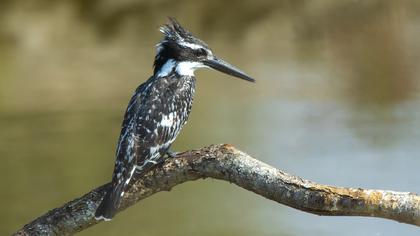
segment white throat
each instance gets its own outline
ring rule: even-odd
[[[159,77],[164,77],[168,75],[175,70],[176,73],[182,76],[194,76],[194,71],[199,68],[203,67],[207,67],[206,66],[199,62],[186,61],[178,62],[172,59],[170,59],[161,67],[157,73],[158,78]]]
[[[193,62],[185,61],[183,62],[181,62],[177,63],[176,70],[176,71],[179,75],[188,76],[194,76],[194,71],[199,68],[204,67],[206,67],[201,63],[197,62]]]

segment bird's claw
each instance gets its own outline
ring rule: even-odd
[[[179,152],[175,152],[168,150],[167,152],[166,150],[166,155],[170,158],[174,158],[178,155],[176,154],[179,154]]]

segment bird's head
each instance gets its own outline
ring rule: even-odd
[[[215,56],[207,44],[203,41],[195,37],[185,29],[173,18],[169,18],[169,23],[160,28],[160,31],[164,34],[164,38],[162,40],[157,46],[157,52],[154,64],[154,74],[158,76],[165,76],[174,71],[178,74],[192,76],[195,69],[205,67],[209,67],[230,75],[249,81],[254,82],[255,80],[240,70]]]

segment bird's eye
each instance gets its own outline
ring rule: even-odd
[[[198,55],[201,56],[207,56],[207,51],[205,49],[201,48],[198,50]]]

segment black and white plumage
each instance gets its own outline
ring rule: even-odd
[[[163,160],[171,145],[187,121],[192,105],[195,89],[195,83],[194,70],[201,67],[210,67],[225,73],[250,81],[255,81],[238,69],[215,57],[208,45],[181,27],[175,19],[170,18],[170,22],[160,29],[164,36],[163,40],[157,45],[157,53],[154,64],[154,75],[137,88],[129,103],[125,115],[117,147],[115,164],[111,187],[108,191],[95,213],[95,219],[109,220],[114,216],[124,194],[128,190],[134,179],[140,177]]]

